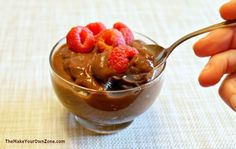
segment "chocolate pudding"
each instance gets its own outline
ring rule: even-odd
[[[54,47],[50,55],[51,75],[52,84],[59,99],[65,107],[75,115],[77,121],[86,128],[99,133],[114,133],[126,127],[138,116],[148,109],[156,99],[162,86],[162,75],[165,68],[165,62],[157,66],[155,59],[163,49],[156,44],[153,40],[139,33],[134,33],[124,24],[120,22],[115,23],[112,28],[108,28],[100,22],[96,22],[83,26],[77,26],[72,28],[68,33],[65,38],[61,39]],[[130,74],[142,81],[129,81]],[[139,74],[146,74],[141,76]]]
[[[96,48],[90,53],[78,53],[74,52],[68,48],[67,44],[62,45],[56,52],[53,58],[53,66],[58,74],[67,80],[72,82],[80,86],[85,87],[90,89],[101,90],[121,90],[135,87],[138,85],[134,83],[132,84],[121,80],[117,80],[115,76],[120,76],[130,74],[149,73],[143,82],[144,83],[148,82],[152,77],[153,71],[153,67],[156,65],[154,61],[154,57],[151,52],[150,48],[148,49],[142,41],[134,41],[131,45],[137,49],[140,52],[132,58],[129,63],[128,68],[125,72],[121,74],[117,74],[108,64],[108,57],[111,51],[105,51],[101,53]],[[142,84],[137,84],[140,85]]]
[[[158,72],[154,73],[153,68],[155,65],[153,58],[153,56],[159,53],[161,49],[153,49],[151,45],[147,45],[141,41],[135,40],[132,44],[132,46],[139,50],[139,55],[135,56],[129,63],[129,67],[125,73],[136,73],[149,72],[151,77],[146,81],[150,81],[143,84],[128,84],[119,80],[111,79],[113,75],[117,75],[106,63],[107,54],[97,52],[95,49],[90,53],[76,53],[70,50],[66,44],[63,44],[55,50],[51,58],[53,70],[56,74],[52,80],[54,88],[62,103],[73,113],[84,119],[91,120],[108,124],[116,122],[126,122],[134,118],[133,117],[142,113],[152,104],[159,93],[162,84],[161,77],[157,77],[164,70],[164,65],[157,69]],[[155,73],[156,77],[152,77]],[[66,83],[61,80],[62,78]]]

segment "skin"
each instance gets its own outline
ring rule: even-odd
[[[221,85],[219,89],[219,94],[224,101],[236,112],[236,27],[233,28],[227,28],[214,30],[205,37],[196,42],[193,47],[195,54],[200,57],[209,57],[209,60],[205,67],[202,71],[199,76],[199,82],[201,86],[206,87],[212,86],[216,84],[221,80],[223,80]],[[232,0],[220,7],[220,14],[223,19],[227,20],[231,20],[236,19],[236,0]]]

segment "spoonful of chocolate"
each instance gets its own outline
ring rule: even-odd
[[[155,57],[155,64],[156,64],[153,68],[154,71],[164,63],[165,63],[167,59],[174,49],[179,45],[185,41],[189,39],[204,33],[210,32],[210,31],[221,28],[232,27],[236,26],[236,20],[229,20],[231,21],[226,21],[209,26],[198,30],[190,33],[182,37],[173,43],[170,47],[166,48],[164,48],[161,46],[157,44],[158,45],[145,45],[149,48],[150,48],[155,51],[159,51],[159,52]],[[128,84],[138,85],[150,81],[150,79],[154,79],[156,77],[146,77],[151,74],[147,73],[139,73],[137,74],[127,74],[120,76],[113,76],[112,79],[122,81]]]

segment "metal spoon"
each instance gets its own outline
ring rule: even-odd
[[[209,26],[193,32],[186,35],[179,39],[175,42],[169,47],[168,48],[164,48],[159,45],[146,45],[153,50],[159,50],[160,52],[157,56],[156,54],[155,60],[157,65],[153,68],[155,70],[165,62],[173,50],[179,45],[185,41],[193,37],[197,36],[201,34],[206,33],[219,28],[233,27],[236,26],[236,20],[229,20],[231,21],[226,21]],[[127,74],[120,77],[116,76],[113,77],[113,79],[120,80],[130,84],[134,84],[136,85],[144,83],[151,80],[145,80],[145,75],[149,74],[147,73],[144,73],[140,74]]]

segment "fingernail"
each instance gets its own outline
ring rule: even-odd
[[[233,110],[236,112],[236,95],[233,95],[230,99],[230,103]]]

